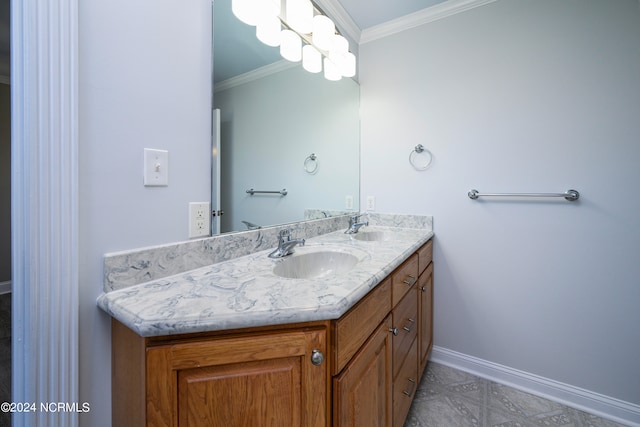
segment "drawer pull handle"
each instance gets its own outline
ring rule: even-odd
[[[411,387],[409,391],[403,390],[403,394],[409,397],[413,394],[415,387],[415,380],[411,378],[408,378],[408,380],[411,385],[410,387]]]
[[[406,332],[411,333],[415,326],[415,319],[408,318],[409,325],[408,326],[404,326],[403,328]]]
[[[316,366],[320,366],[324,361],[324,356],[322,352],[316,349],[313,349],[312,352],[311,356],[311,360],[312,364]]]
[[[390,328],[389,331],[390,332],[395,336],[399,335],[398,334],[398,329],[394,327],[392,328]]]
[[[413,286],[416,283],[417,279],[415,276],[409,275],[408,276],[411,280],[406,279],[402,282],[409,286]]]

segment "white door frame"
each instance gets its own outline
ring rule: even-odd
[[[12,401],[17,402],[32,402],[37,405],[35,413],[13,413],[13,426],[78,425],[78,413],[71,411],[44,412],[39,405],[51,402],[78,403],[78,84],[78,0],[11,0],[12,183],[12,362]]]

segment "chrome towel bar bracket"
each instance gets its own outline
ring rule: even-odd
[[[580,196],[579,192],[575,190],[568,190],[564,193],[481,193],[477,190],[473,189],[468,192],[468,197],[474,200],[484,196],[493,197],[531,197],[554,198],[561,197],[569,201],[577,201]]]

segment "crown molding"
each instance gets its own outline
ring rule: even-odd
[[[349,37],[359,45],[360,41],[362,31],[344,8],[339,2],[338,0],[313,0],[321,10],[331,18],[332,18],[343,35]]]
[[[382,24],[371,27],[362,31],[359,44],[363,44],[431,22],[451,16],[468,10],[494,2],[495,0],[447,0],[445,2],[387,22]]]
[[[281,71],[301,65],[299,63],[295,63],[285,60],[281,60],[276,62],[275,62],[245,73],[228,79],[215,84],[214,89],[214,93],[248,83]]]

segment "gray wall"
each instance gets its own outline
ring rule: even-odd
[[[79,2],[79,126],[80,316],[80,400],[91,404],[91,411],[81,415],[81,426],[102,427],[111,426],[110,318],[98,309],[95,301],[102,289],[102,257],[108,252],[157,244],[186,240],[188,235],[188,202],[210,199],[211,19],[211,0],[142,0],[134,2],[118,0],[105,2]],[[169,187],[143,187],[143,151],[145,147],[169,150]]]
[[[640,404],[640,327],[640,289],[637,272],[640,237],[640,200],[636,195],[640,177],[640,9],[637,0],[503,0],[360,46],[360,76],[362,99],[362,200],[375,194],[378,211],[434,215],[435,247],[435,345],[636,404]],[[466,194],[472,188],[488,192],[562,192],[572,187],[582,192],[581,202],[551,201],[471,201]],[[433,165],[427,172],[415,172],[406,161],[411,148],[420,142],[435,153]]]

